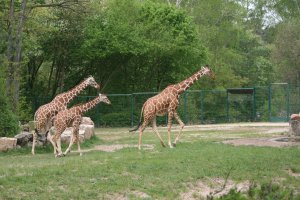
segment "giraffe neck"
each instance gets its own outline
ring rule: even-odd
[[[85,89],[88,85],[86,82],[87,81],[84,81],[79,84],[75,86],[75,87],[68,91],[63,94],[63,98],[65,99],[65,103],[68,103],[76,97],[79,93]]]
[[[82,104],[78,106],[83,114],[84,113],[86,112],[97,105],[99,102],[100,104],[100,98],[99,96],[90,101],[86,103]]]
[[[179,94],[183,93],[185,91],[193,85],[198,79],[204,75],[205,75],[205,70],[202,69],[200,70],[191,76],[177,84],[175,86]]]

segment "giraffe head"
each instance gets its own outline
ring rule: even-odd
[[[90,76],[85,80],[87,84],[97,89],[101,88],[100,87],[100,86],[95,80],[93,76]]]
[[[210,69],[209,65],[207,65],[201,68],[203,69],[201,69],[203,72],[203,74],[208,75],[210,78],[214,80],[215,78],[215,73]]]
[[[101,102],[103,102],[107,104],[111,104],[111,103],[107,96],[104,94],[99,93],[100,101]]]

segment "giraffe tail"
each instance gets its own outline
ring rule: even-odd
[[[133,129],[129,130],[129,132],[132,132],[138,130],[142,123],[142,117],[145,105],[146,105],[146,102],[143,106],[141,111],[139,124],[137,125],[138,126]]]
[[[138,126],[133,129],[129,130],[129,132],[132,132],[138,130],[142,123],[141,120],[138,125],[136,125]]]

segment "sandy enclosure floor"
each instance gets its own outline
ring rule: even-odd
[[[180,142],[190,142],[196,139],[211,139],[218,142],[230,145],[249,145],[258,146],[283,147],[299,145],[300,147],[300,142],[293,142],[288,140],[290,128],[288,123],[238,123],[234,124],[222,124],[206,125],[186,126],[183,130],[186,134],[184,132]],[[194,183],[186,183],[187,190],[180,193],[180,199],[188,200],[205,199],[208,197],[212,197],[216,198],[226,194],[232,189],[242,192],[248,191],[252,183],[248,180],[240,182],[236,182],[232,180],[226,180],[222,177],[211,178],[205,177]],[[96,135],[103,140],[112,144],[97,145],[92,149],[88,149],[84,151],[99,151],[110,152],[112,153],[124,148],[137,148],[137,145],[133,144],[119,143],[124,138],[135,140],[137,143],[138,137],[138,132],[133,133],[129,133],[127,128],[116,129],[112,128],[102,129],[96,129]],[[149,195],[139,191],[129,191],[130,194],[139,198],[150,198]],[[109,194],[108,198],[127,200],[126,194]],[[286,169],[286,173],[290,176],[295,178],[299,178],[300,174],[294,172],[290,169]],[[180,129],[179,125],[174,125],[172,128],[172,137],[174,138]],[[153,144],[143,144],[143,150],[153,150],[156,146]],[[166,137],[167,127],[158,127],[159,132]],[[145,134],[152,133],[152,128],[148,127],[145,131]]]
[[[181,142],[188,142],[195,139],[208,138],[214,138],[222,140],[223,144],[240,145],[269,146],[274,147],[282,147],[300,145],[300,142],[296,142],[288,141],[287,139],[289,132],[289,123],[233,123],[231,124],[221,124],[201,125],[185,126],[182,132],[191,132],[188,134],[184,134],[181,138]],[[112,142],[123,138],[127,138],[131,137],[138,140],[138,132],[133,133],[129,133],[127,128],[119,128],[121,129],[114,128],[108,129],[97,129],[95,134],[104,140]],[[114,152],[119,150],[123,148],[136,148],[136,145],[125,144],[121,144],[117,144],[107,145],[98,145],[93,148],[85,151],[95,150],[110,152]],[[172,125],[172,134],[174,138],[177,134],[180,128],[178,125]],[[158,127],[159,132],[163,134],[167,133],[167,127]],[[150,150],[155,147],[151,144],[144,144],[144,150]],[[145,130],[145,134],[152,132],[152,128],[148,126]],[[250,138],[242,134],[242,132],[249,132],[248,136],[250,136]],[[207,134],[213,132],[216,134]],[[251,132],[254,136],[252,137]]]

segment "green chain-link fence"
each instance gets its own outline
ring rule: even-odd
[[[181,118],[187,125],[194,124],[222,123],[239,122],[250,122],[254,121],[258,122],[269,121],[288,121],[291,113],[299,113],[300,109],[300,85],[278,84],[272,84],[268,86],[248,88],[232,88],[225,90],[189,90],[182,94],[180,98],[180,104],[177,110]],[[85,115],[91,117],[97,127],[105,126],[114,127],[126,127],[138,125],[143,104],[148,98],[158,94],[154,92],[146,92],[142,93],[122,94],[109,94],[108,96],[112,103],[111,106],[101,103]],[[33,110],[35,110],[41,105],[50,102],[51,98],[38,98],[33,103]],[[93,98],[93,96],[79,96],[69,105],[71,106],[75,104],[85,102]],[[158,117],[157,120],[158,125],[167,125],[167,115],[164,117]]]

